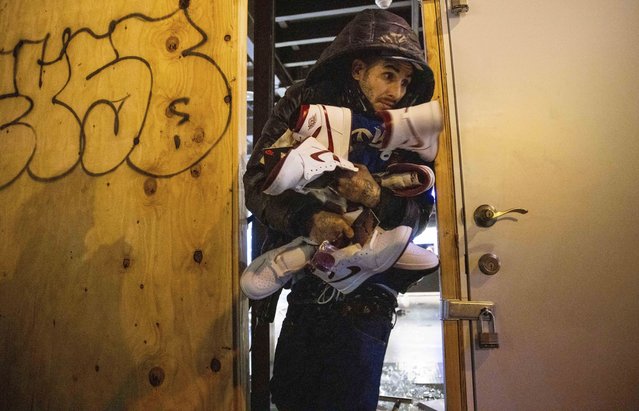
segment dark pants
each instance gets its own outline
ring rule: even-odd
[[[366,290],[377,288],[372,296],[369,291],[360,293],[356,291],[340,301],[333,301],[327,304],[316,304],[312,298],[316,293],[296,292],[295,287],[289,296],[289,306],[277,345],[271,386],[272,400],[281,410],[328,411],[336,410],[351,411],[375,410],[378,402],[379,387],[387,343],[393,325],[392,319],[396,301],[392,295],[376,286],[365,286]]]

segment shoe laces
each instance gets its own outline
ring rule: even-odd
[[[328,284],[325,284],[323,289],[317,299],[317,303],[321,305],[327,304],[334,300],[339,301],[343,295],[339,290],[335,288]],[[330,295],[327,294],[330,289]]]

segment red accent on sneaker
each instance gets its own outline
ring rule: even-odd
[[[270,186],[273,182],[279,173],[287,157],[283,157],[278,161],[269,174],[263,184],[262,189],[263,190],[264,190]]]
[[[376,116],[382,120],[384,124],[384,133],[381,148],[383,149],[387,147],[392,133],[392,119],[390,113],[387,111],[376,111]]]
[[[376,115],[383,121],[384,125],[384,131],[381,148],[384,149],[388,147],[390,140],[390,138],[393,133],[393,123],[391,115],[388,110],[376,112]],[[411,123],[409,121],[409,127],[414,136],[418,138],[418,134]],[[410,139],[408,137],[404,137],[404,143]],[[408,112],[408,107],[403,109],[404,113]],[[415,145],[412,147],[417,147],[420,145]],[[400,136],[396,136],[397,139]],[[395,110],[400,110],[399,108]]]
[[[334,152],[334,148],[332,132],[330,124],[330,122],[327,110],[325,106],[321,105],[322,109],[324,113],[326,123],[327,131],[328,147],[326,148],[332,152]]]
[[[319,155],[326,153],[330,153],[332,152],[328,150],[324,150],[322,151],[316,152],[310,155],[310,157],[319,162],[326,162],[318,157],[321,156]]]
[[[305,121],[308,114],[309,109],[309,105],[305,104],[300,107],[300,110],[297,122],[293,131],[298,132],[299,132]]]

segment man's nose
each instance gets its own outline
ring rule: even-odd
[[[388,96],[394,98],[392,99],[399,100],[402,96],[403,89],[400,82],[394,82],[388,87],[387,92]]]

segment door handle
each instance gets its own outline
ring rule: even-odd
[[[502,211],[497,211],[492,205],[485,204],[478,207],[474,212],[474,220],[477,226],[484,227],[490,227],[496,222],[498,218],[506,214],[510,213],[514,213],[527,214],[528,210],[520,208],[515,208]]]

